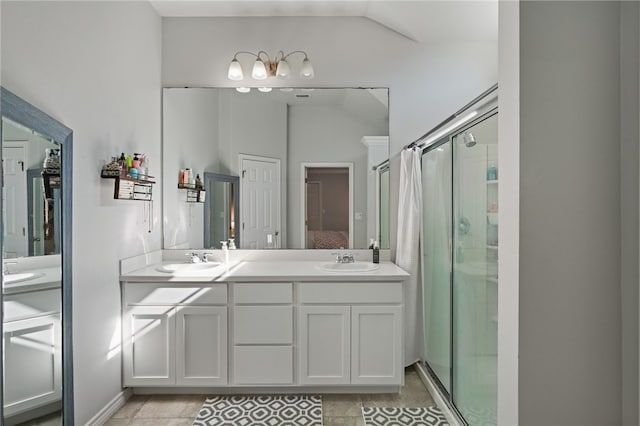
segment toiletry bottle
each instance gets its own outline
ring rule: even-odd
[[[374,241],[373,248],[373,262],[374,264],[378,264],[380,262],[379,255],[379,246],[377,241]]]
[[[182,183],[183,185],[184,177],[184,169],[180,169],[178,177],[178,181],[179,187]]]
[[[487,180],[492,181],[493,181],[497,180],[497,169],[495,165],[493,164],[492,164],[488,167],[487,172]]]
[[[134,156],[132,160],[132,168],[136,168],[136,169],[140,167],[140,158],[137,156],[141,155],[138,153],[134,153]]]
[[[191,188],[195,188],[195,179],[194,174],[192,169],[189,169],[188,181],[189,185]]]
[[[229,253],[227,243],[227,241],[220,241],[221,245],[221,248],[224,254],[224,263],[227,267],[229,263]]]
[[[183,184],[188,185],[190,182],[190,177],[192,172],[190,168],[186,168],[183,177]]]
[[[125,156],[124,152],[123,154],[122,152],[118,162],[120,167],[121,173],[122,174],[126,174],[127,170],[127,165]]]
[[[195,184],[195,188],[198,189],[203,189],[203,184],[201,179],[199,175],[199,174],[196,175]]]

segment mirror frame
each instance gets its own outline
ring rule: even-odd
[[[235,190],[234,205],[234,219],[236,226],[234,241],[239,249],[240,235],[239,223],[240,225],[239,212],[240,186],[240,181],[239,176],[234,176],[210,172],[204,171],[204,187],[207,194],[205,199],[204,208],[204,247],[212,247],[214,242],[211,241],[211,203],[213,190],[212,189],[213,184],[217,182],[226,182],[234,185]]]
[[[62,201],[61,205],[63,213],[61,222],[62,230],[61,240],[62,244],[61,285],[62,339],[62,407],[63,425],[74,425],[73,378],[72,307],[72,166],[72,153],[73,131],[55,119],[3,87],[0,87],[0,116],[22,125],[63,146],[62,153],[61,190]],[[4,404],[0,396],[0,423],[4,416],[3,410]],[[3,319],[3,297],[0,291],[0,315]],[[3,368],[0,368],[0,381],[4,387]],[[0,142],[2,139],[2,126],[0,126]],[[0,321],[0,334],[2,334],[2,321]],[[0,212],[3,207],[0,196]],[[0,253],[0,261],[4,260]]]

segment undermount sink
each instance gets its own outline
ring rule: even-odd
[[[25,272],[21,273],[7,274],[3,276],[4,285],[8,285],[13,284],[38,278],[44,276],[44,273],[34,272]]]
[[[330,272],[366,272],[376,270],[379,268],[379,264],[376,264],[368,262],[342,263],[333,262],[331,263],[326,263],[318,266],[321,269]]]
[[[160,272],[171,273],[186,273],[191,272],[206,271],[220,266],[220,263],[216,262],[207,262],[203,263],[177,263],[163,264],[155,269]]]

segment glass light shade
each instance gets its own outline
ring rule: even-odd
[[[259,59],[257,59],[254,64],[253,66],[252,73],[252,78],[258,80],[266,79],[267,77],[267,71],[265,65],[263,61]]]
[[[287,78],[290,76],[291,72],[289,65],[286,61],[287,60],[281,59],[278,63],[276,71],[276,76],[282,78]]]
[[[272,91],[272,88],[270,87],[259,87],[258,90],[263,93],[268,93]]]
[[[306,58],[303,60],[301,69],[300,73],[300,77],[305,78],[313,78],[314,76],[314,71],[312,66],[308,58],[304,57]]]
[[[240,93],[248,93],[252,90],[248,87],[239,87],[235,89],[237,90],[236,91]]]
[[[229,66],[228,73],[228,79],[235,81],[238,81],[243,79],[243,72],[240,64],[238,60],[234,58],[230,64]]]

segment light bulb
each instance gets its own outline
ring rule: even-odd
[[[301,69],[300,73],[300,77],[305,78],[309,78],[309,79],[314,77],[314,71],[312,66],[308,58],[306,56],[304,60],[303,60]]]
[[[248,93],[252,90],[248,87],[237,87],[236,90],[237,91],[240,93]]]
[[[267,73],[265,65],[263,61],[259,59],[257,59],[254,64],[253,66],[252,73],[252,78],[258,80],[266,79],[267,77]]]
[[[284,78],[289,78],[291,71],[289,66],[285,59],[283,59],[278,62],[276,73],[277,77]]]
[[[243,79],[243,72],[240,64],[237,59],[234,58],[231,62],[229,66],[228,73],[228,79],[235,81],[238,81]]]
[[[258,90],[263,93],[268,93],[272,91],[272,88],[270,87],[259,87]]]

